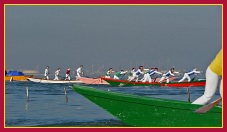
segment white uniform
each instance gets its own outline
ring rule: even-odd
[[[134,72],[135,74],[135,69],[134,69],[130,71],[128,78],[128,80],[131,80],[133,76]]]
[[[129,81],[131,81],[135,79],[136,79],[136,82],[138,82],[138,79],[140,74],[144,74],[139,68],[135,73],[134,71],[132,78],[129,79]]]
[[[83,67],[79,67],[76,71],[77,71],[77,76],[80,77],[83,75],[82,68]]]
[[[163,74],[153,69],[151,70],[145,74],[143,79],[142,82],[146,82],[147,81],[151,82],[152,81],[151,76],[155,74]]]
[[[187,77],[189,83],[191,80],[190,76],[196,74],[200,73],[202,72],[195,70],[197,69],[194,69],[184,74],[183,78],[177,82],[181,82],[184,81]]]
[[[174,75],[171,71],[170,69],[169,71],[163,74],[159,82],[161,83],[165,78],[166,80],[166,82],[169,83],[169,78],[170,74],[171,76],[175,76]]]
[[[60,69],[59,69],[55,71],[55,76],[54,80],[59,80],[58,76],[59,78]]]
[[[217,54],[215,58],[208,67],[206,71],[206,81],[204,94],[193,102],[192,104],[201,104],[203,105],[207,103],[211,100],[215,93],[217,89],[219,83],[219,79],[221,79],[219,88],[220,90],[220,94],[222,97],[222,78],[221,80],[222,74],[222,50],[220,50],[218,54]]]
[[[44,78],[48,80],[49,80],[49,75],[48,77],[49,71],[48,67],[47,69],[46,67],[44,74]]]

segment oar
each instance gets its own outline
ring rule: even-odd
[[[195,74],[195,75],[191,80],[190,82],[194,81],[196,77],[198,74]]]
[[[194,80],[196,76],[194,76],[190,81],[190,82],[194,81]]]
[[[127,72],[123,74],[120,79],[122,79]]]
[[[207,105],[205,105],[201,107],[194,111],[194,112],[199,113],[205,113],[211,109],[222,101],[222,98],[220,98]]]

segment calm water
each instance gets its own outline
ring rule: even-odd
[[[44,84],[29,82],[6,82],[5,91],[5,119],[5,126],[8,127],[97,127],[95,126],[106,127],[127,126],[119,120],[101,108],[97,106],[82,96],[73,91],[69,86],[73,86],[69,84]],[[187,89],[174,88],[154,87],[113,87],[106,85],[88,85],[99,89],[120,92],[152,97],[165,98],[176,100],[181,100],[188,101],[188,96]],[[190,100],[192,101],[202,95],[204,91],[204,87],[195,87],[190,89]],[[64,88],[66,88],[68,97],[68,101],[66,104],[66,100],[64,92]],[[217,91],[214,99],[212,100],[219,98],[219,92]],[[29,97],[27,99],[26,88],[27,86],[28,88]]]

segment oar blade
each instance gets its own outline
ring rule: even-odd
[[[205,113],[210,110],[213,106],[211,105],[205,105],[205,106],[198,108],[200,109],[195,110],[195,112],[200,114]]]
[[[203,106],[199,108],[194,111],[195,112],[200,114],[205,113],[211,109],[215,106],[222,101],[222,98],[220,98],[216,100],[210,104],[206,105]]]

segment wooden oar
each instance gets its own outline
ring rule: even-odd
[[[205,113],[211,109],[222,101],[222,98],[220,98],[207,105],[205,105],[201,107],[194,111],[194,112],[199,113]]]
[[[195,77],[193,77],[190,82],[194,81]]]
[[[120,79],[122,79],[127,72],[123,74]]]

